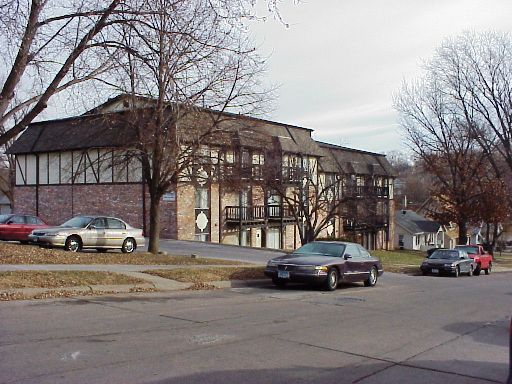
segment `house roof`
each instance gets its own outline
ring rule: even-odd
[[[403,228],[412,234],[421,233],[437,233],[441,227],[439,223],[428,219],[420,215],[413,211],[409,210],[398,210],[395,215],[395,223]]]
[[[94,115],[86,115],[70,118],[40,122],[30,124],[20,137],[14,142],[7,152],[11,154],[34,153],[69,150],[100,147],[120,147],[132,142],[136,137],[136,133],[125,121],[126,116],[122,111],[117,113]]]
[[[393,168],[384,155],[335,145],[321,142],[317,142],[323,152],[323,156],[320,160],[320,166],[323,171],[327,172],[338,173],[341,171],[348,174],[387,176],[395,177],[396,174]]]
[[[122,98],[115,98],[83,115],[69,118],[32,123],[7,151],[11,154],[35,153],[93,148],[105,148],[122,147],[137,141],[137,130],[130,124],[133,114],[122,102]],[[240,145],[248,147],[267,147],[272,141],[272,137],[276,137],[283,151],[316,156],[322,156],[322,151],[311,137],[310,129],[229,113],[223,113],[202,108],[196,108],[179,122],[189,136],[193,130],[200,130],[198,122],[204,122],[210,116],[222,116],[219,126],[229,128],[230,135],[222,135],[222,129],[209,141],[218,144],[224,144],[236,138]],[[152,106],[148,107],[147,103],[137,110],[144,111],[152,111]]]

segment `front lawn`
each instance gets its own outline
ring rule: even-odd
[[[512,268],[512,253],[506,252],[508,253],[500,253],[499,251],[495,251],[493,255],[494,262],[496,266],[511,268]]]
[[[376,250],[371,252],[372,255],[379,257],[384,267],[384,271],[402,273],[408,273],[412,274],[420,272],[419,267],[426,256],[426,252],[406,250],[394,250],[390,251],[382,250]]]
[[[266,278],[263,273],[265,267],[213,267],[209,268],[201,268],[193,269],[187,268],[167,270],[153,270],[143,271],[145,273],[182,282],[193,283],[201,283],[217,281],[236,280],[245,280],[262,279]]]
[[[120,274],[109,272],[71,271],[10,271],[8,272],[0,272],[0,289],[4,290],[8,289],[31,288],[47,288],[49,289],[58,288],[97,285],[111,285],[142,284],[147,282],[143,280]]]
[[[118,264],[141,265],[233,265],[245,264],[240,262],[215,259],[201,258],[191,258],[190,256],[156,255],[146,252],[137,252],[130,254],[126,254],[115,251],[100,253],[94,251],[73,253],[58,249],[47,249],[32,245],[21,245],[12,243],[0,242],[0,264]]]

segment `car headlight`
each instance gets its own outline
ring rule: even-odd
[[[274,260],[269,260],[267,264],[267,266],[272,267],[277,266],[277,262],[273,261]]]
[[[328,269],[328,267],[324,266],[315,266],[314,269],[320,271],[327,271]]]
[[[446,267],[454,267],[454,265],[450,263],[448,263],[443,265]]]

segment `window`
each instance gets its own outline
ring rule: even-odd
[[[208,195],[208,190],[203,188],[198,188],[196,189],[195,198],[195,208],[198,209],[207,209],[209,208]]]
[[[364,248],[362,246],[358,245],[359,250],[362,257],[365,258],[370,258],[371,256],[368,251]]]
[[[349,255],[353,257],[351,258],[360,258],[361,256],[360,251],[358,245],[354,244],[348,244],[347,243],[346,248],[344,255]]]
[[[104,229],[108,226],[106,226],[105,218],[98,218],[91,222],[91,227],[93,226],[98,229]]]
[[[25,224],[25,220],[24,216],[14,215],[16,216],[12,216],[7,222],[7,223],[18,224]]]
[[[39,225],[43,224],[41,220],[37,217],[31,216],[26,216],[26,220],[27,224],[30,224]]]
[[[110,229],[124,229],[126,228],[124,223],[119,220],[112,218],[107,218],[107,227]]]

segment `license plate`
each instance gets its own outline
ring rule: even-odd
[[[434,273],[439,273],[439,270],[437,269],[432,269],[431,272]]]
[[[289,279],[290,275],[289,276],[289,271],[284,271],[278,270],[278,278]]]

